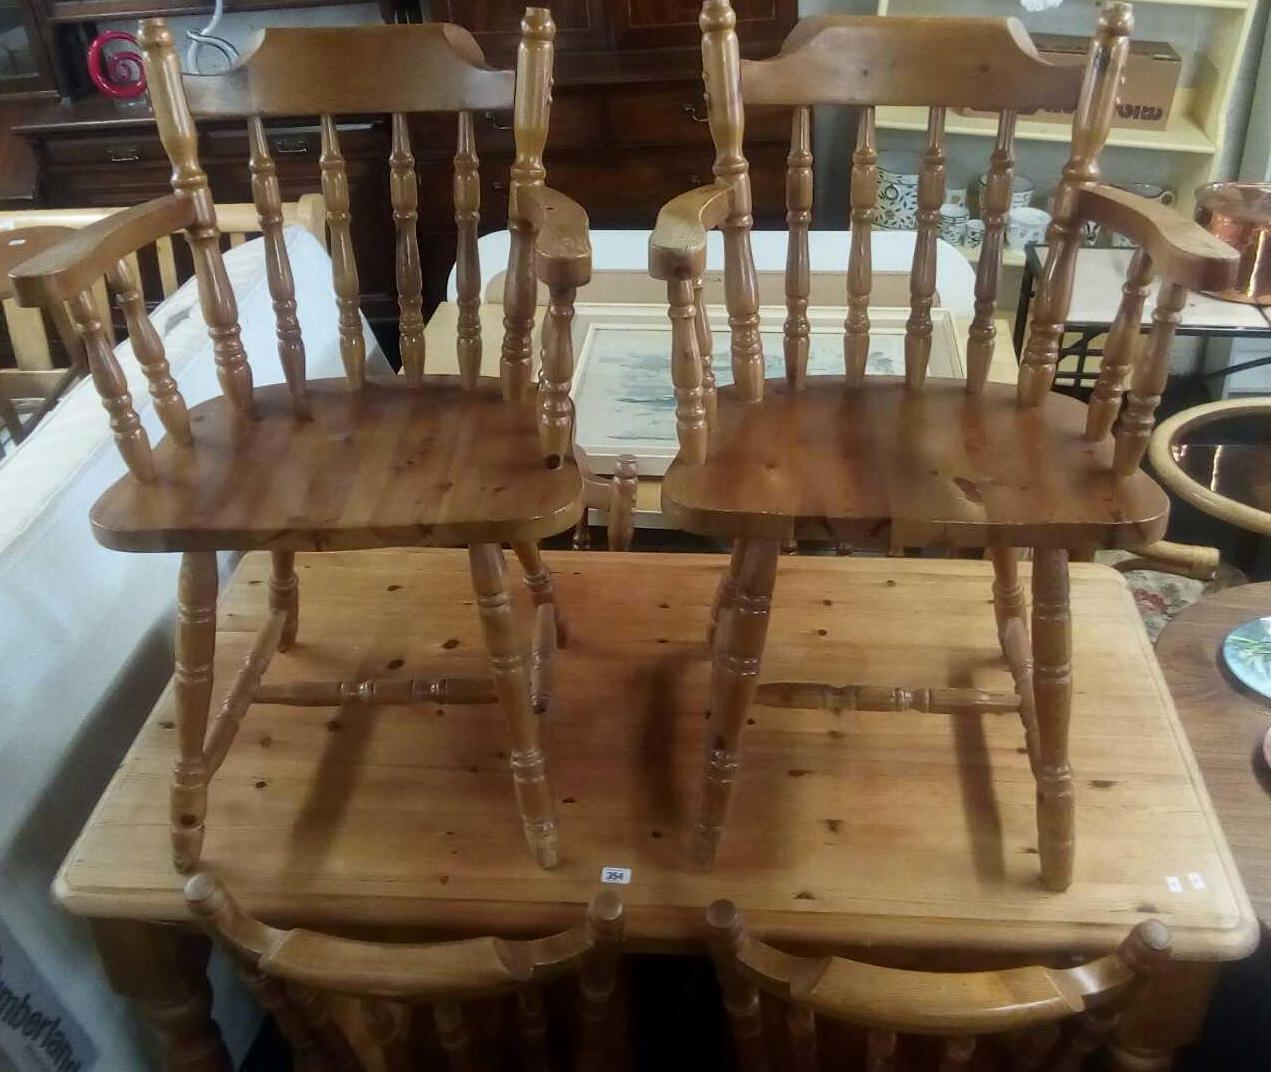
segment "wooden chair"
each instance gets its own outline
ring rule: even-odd
[[[34,226],[0,232],[0,301],[5,302],[5,319],[15,358],[15,369],[0,369],[0,419],[16,447],[86,370],[84,351],[72,326],[64,303],[56,303],[25,318],[9,313],[13,292],[9,274],[12,269],[73,233],[69,228],[52,226]],[[67,363],[64,369],[55,369],[46,322],[43,313],[52,322]],[[13,398],[39,398],[40,402],[29,420],[23,424]]]
[[[491,937],[431,944],[360,941],[301,929],[279,930],[247,915],[214,875],[199,872],[188,881],[185,892],[191,912],[212,937],[229,949],[246,981],[292,1047],[297,1069],[313,1072],[381,1067],[388,1072],[414,1072],[435,1066],[427,1060],[438,1039],[451,1072],[487,1066],[479,1058],[498,1045],[482,1028],[503,1009],[489,1009],[489,999],[513,999],[523,1068],[545,1071],[554,1067],[545,1007],[544,985],[569,974],[577,974],[577,1022],[572,1031],[575,1067],[581,1072],[615,1068],[621,1022],[614,1009],[624,925],[622,900],[613,889],[603,889],[592,898],[581,926],[539,939],[515,941]],[[429,1031],[417,1007],[431,1006],[434,1031]]]
[[[1108,1038],[1119,1014],[1143,979],[1169,962],[1171,941],[1168,929],[1156,919],[1138,923],[1113,954],[1074,967],[1052,968],[1039,965],[977,972],[908,971],[835,957],[794,956],[748,935],[736,905],[719,899],[706,910],[711,950],[730,1023],[738,1065],[746,1072],[767,1070],[770,1054],[760,997],[761,991],[785,1005],[788,1041],[772,1067],[808,1072],[824,1069],[866,1068],[871,1072],[977,1069],[1009,1069],[1073,1072]],[[818,1017],[848,1025],[864,1038],[849,1036],[818,1055]]]
[[[1164,534],[1169,501],[1139,466],[1165,377],[1173,333],[1187,289],[1213,289],[1235,269],[1234,251],[1166,208],[1099,183],[1098,155],[1108,132],[1133,24],[1128,4],[1104,6],[1084,69],[1042,62],[1019,22],[1007,19],[827,16],[802,20],[772,60],[740,61],[733,8],[726,0],[707,0],[701,8],[703,63],[716,156],[714,185],[683,194],[663,208],[650,243],[650,271],[669,288],[679,455],[662,483],[662,512],[682,529],[736,541],[711,618],[719,622],[704,788],[693,853],[703,865],[714,860],[738,763],[738,738],[758,677],[781,541],[791,535],[857,545],[880,539],[904,546],[988,547],[995,565],[994,602],[1002,645],[1012,671],[1038,789],[1039,844],[1043,882],[1055,891],[1068,887],[1072,874],[1073,784],[1068,762],[1067,731],[1071,698],[1068,552],[1149,544]],[[1071,154],[1057,191],[1047,262],[1016,389],[986,383],[1004,223],[1012,181],[1016,115],[1038,109],[1075,109]],[[984,195],[986,234],[977,273],[975,315],[968,334],[966,382],[928,378],[934,257],[944,184],[944,122],[947,108],[960,105],[1001,112]],[[903,380],[864,376],[869,347],[870,229],[877,193],[875,105],[930,106],[922,163]],[[807,377],[807,237],[812,199],[809,107],[834,104],[859,108],[858,138],[853,158],[843,377]],[[752,192],[742,144],[745,105],[794,107],[787,190],[790,228],[784,337],[786,381],[765,383],[750,240]],[[1090,408],[1068,397],[1048,397],[1084,219],[1127,233],[1139,245]],[[715,391],[709,334],[697,300],[707,229],[722,228],[734,387]],[[1034,547],[1031,655],[1015,549]],[[1139,313],[1154,270],[1163,280],[1150,338],[1139,348]],[[1126,414],[1109,437],[1132,368]],[[981,700],[961,696],[951,709],[975,713]],[[923,703],[904,687],[899,702]]]
[[[236,68],[216,76],[182,76],[171,32],[161,19],[143,20],[140,37],[159,134],[173,163],[173,194],[104,219],[17,270],[17,296],[28,304],[68,300],[129,474],[104,494],[91,512],[97,539],[120,551],[182,551],[175,685],[179,711],[179,755],[173,775],[171,826],[175,866],[190,872],[201,858],[208,787],[251,703],[501,702],[511,729],[510,765],[527,840],[540,866],[552,867],[558,859],[557,821],[531,695],[529,661],[514,628],[501,543],[513,544],[538,611],[535,648],[547,652],[567,635],[536,540],[571,528],[581,508],[582,484],[569,455],[572,421],[570,320],[575,289],[590,275],[586,216],[578,206],[545,186],[542,154],[547,134],[555,27],[547,9],[530,8],[524,18],[516,72],[491,70],[468,32],[447,24],[268,30]],[[407,678],[314,682],[272,688],[261,683],[271,658],[296,643],[299,609],[295,551],[466,544],[494,682]],[[86,284],[111,269],[124,291],[132,284],[118,259],[177,228],[186,231],[223,394],[188,413],[141,309],[129,327],[167,435],[154,449],[140,426]],[[307,382],[276,175],[261,117],[321,114],[323,186],[346,379]],[[247,116],[254,198],[261,222],[285,385],[254,390],[222,258],[214,205],[197,154],[192,110],[204,116]],[[404,378],[367,383],[345,171],[335,119],[377,111],[393,114],[389,194],[394,208]],[[461,375],[425,378],[416,216],[417,194],[407,111],[457,111],[455,194],[464,313],[458,340]],[[513,107],[517,154],[511,169],[510,248],[500,383],[479,379],[481,341],[475,295],[479,179],[472,112]],[[209,729],[217,592],[216,550],[271,551],[270,614]],[[551,288],[538,402],[532,398],[529,357],[537,275]]]
[[[85,353],[64,303],[56,303],[47,310],[21,308],[14,300],[9,274],[20,263],[77,230],[123,210],[115,208],[74,208],[66,209],[31,209],[0,212],[0,293],[9,345],[0,362],[12,357],[14,368],[0,368],[0,416],[16,443],[27,436],[70,387],[87,372]],[[171,236],[162,236],[125,259],[131,275],[148,307],[173,294],[194,272],[185,243],[173,244]],[[238,247],[261,228],[253,205],[218,205],[215,209],[223,247]],[[282,206],[283,222],[308,229],[325,247],[325,210],[320,195],[310,193]],[[41,400],[33,415],[22,424],[8,402],[13,398]],[[105,306],[109,297],[104,277],[91,287],[96,300]],[[116,325],[104,316],[103,326],[112,345],[116,339]],[[49,321],[55,330],[50,337]]]

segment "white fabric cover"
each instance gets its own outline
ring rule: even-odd
[[[124,554],[100,547],[90,534],[89,509],[98,496],[125,471],[91,380],[79,384],[0,467],[0,916],[68,1008],[98,1045],[101,1069],[146,1069],[157,1066],[148,1035],[136,1011],[111,994],[97,963],[86,926],[63,913],[50,898],[50,881],[172,671],[171,638],[178,554]],[[310,378],[342,376],[330,260],[318,241],[302,228],[286,230]],[[211,350],[193,278],[152,314],[185,399],[191,407],[219,392]],[[283,381],[260,239],[228,251],[224,261],[238,301],[243,340],[257,385]],[[129,342],[117,349],[140,418],[155,443],[163,434]],[[235,1008],[217,1008],[232,1049],[239,1056],[257,1022],[250,1004],[239,995]],[[378,372],[389,368],[364,320],[368,356]]]

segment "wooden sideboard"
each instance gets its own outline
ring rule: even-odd
[[[583,203],[595,228],[651,227],[659,207],[675,194],[710,181],[713,156],[702,94],[696,0],[566,0],[552,4],[558,27],[555,91],[546,161],[550,184]],[[169,168],[147,105],[93,98],[33,105],[16,130],[33,148],[37,166],[37,203],[50,206],[129,206],[168,191]],[[389,353],[396,353],[392,223],[388,192],[389,135],[385,116],[341,123],[341,145],[348,164],[354,236],[364,310]],[[427,313],[443,300],[447,275],[455,257],[450,178],[456,128],[452,116],[413,115],[412,140],[420,186],[420,242]],[[785,158],[789,135],[788,109],[748,115],[747,150],[753,169],[757,225],[784,227]],[[512,64],[523,0],[441,1],[432,4],[433,17],[457,22],[473,30],[493,66]],[[509,113],[481,113],[476,120],[482,179],[482,234],[506,225],[508,171],[513,150]],[[199,153],[219,201],[250,201],[246,124],[204,124]],[[283,123],[268,125],[284,199],[319,189],[319,138],[316,122]],[[744,51],[753,56],[773,53],[796,19],[794,0],[745,0],[737,5]]]

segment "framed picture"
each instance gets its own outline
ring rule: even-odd
[[[662,477],[676,455],[675,408],[671,376],[671,330],[665,304],[577,304],[574,326],[576,358],[572,390],[576,411],[576,448],[593,474],[612,474],[616,458],[625,452],[637,456],[641,477]],[[870,308],[871,336],[867,375],[898,376],[904,375],[904,337],[908,308]],[[846,307],[820,307],[808,312],[811,325],[808,376],[844,374],[843,329]],[[964,357],[952,312],[938,307],[932,311],[933,331],[929,376],[964,378]],[[759,309],[767,378],[784,377],[782,326],[787,312],[783,306],[765,306]],[[713,364],[718,387],[732,383],[726,311],[713,307],[708,318],[716,341]]]

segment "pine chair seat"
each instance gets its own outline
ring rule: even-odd
[[[1142,470],[1121,478],[1111,472],[1112,442],[1085,439],[1086,406],[1075,399],[1055,395],[1045,407],[1019,408],[1014,385],[987,384],[981,394],[968,394],[962,381],[931,379],[921,393],[907,390],[902,379],[869,377],[863,386],[852,386],[843,377],[814,377],[797,391],[780,381],[769,381],[760,402],[746,402],[734,387],[719,389],[717,419],[704,463],[693,465],[678,459],[663,478],[662,509],[677,526],[718,537],[783,539],[794,525],[800,535],[861,543],[888,537],[906,545],[1137,546],[1162,538],[1167,524],[1168,498]]]
[[[97,538],[106,546],[127,551],[191,551],[217,549],[321,550],[536,540],[571,528],[581,509],[582,484],[572,462],[547,470],[540,459],[535,404],[504,402],[497,380],[483,381],[475,390],[463,390],[457,377],[428,377],[422,390],[395,383],[368,383],[362,392],[350,391],[344,379],[309,381],[312,420],[296,422],[285,384],[256,389],[257,421],[238,421],[232,402],[219,395],[190,411],[196,450],[167,437],[154,451],[156,479],[145,483],[127,474],[101,496],[90,515]]]

